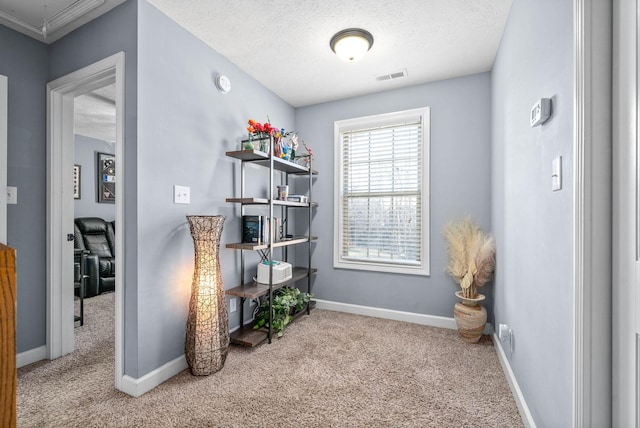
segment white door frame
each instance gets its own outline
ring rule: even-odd
[[[614,117],[613,200],[613,234],[614,238],[613,253],[613,290],[614,294],[613,311],[613,417],[612,426],[635,427],[640,426],[639,402],[640,396],[640,319],[638,315],[640,302],[640,229],[638,221],[640,216],[640,131],[638,117],[640,113],[640,18],[640,9],[637,0],[615,0],[614,5],[614,57],[613,66],[614,74],[613,113]]]
[[[573,164],[574,193],[574,344],[573,427],[582,428],[611,426],[611,315],[612,311],[611,274],[611,197],[612,189],[611,166],[611,3],[598,0],[574,0],[574,160]]]
[[[73,242],[67,240],[67,234],[73,234],[73,203],[72,189],[74,97],[115,82],[116,129],[115,153],[118,164],[118,178],[116,182],[116,237],[115,260],[116,269],[115,290],[116,295],[115,312],[115,387],[120,390],[124,371],[124,342],[123,325],[125,260],[124,255],[124,193],[125,173],[124,140],[125,58],[123,51],[105,59],[47,83],[47,355],[50,360],[74,351],[73,294],[72,260]]]
[[[8,151],[8,144],[7,140],[8,136],[8,79],[5,75],[0,75],[0,243],[7,244],[7,185],[8,163],[7,159]]]

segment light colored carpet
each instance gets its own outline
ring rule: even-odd
[[[231,346],[225,366],[219,373],[206,377],[193,377],[186,370],[138,399],[114,390],[113,330],[114,294],[107,294],[85,300],[85,326],[76,328],[76,352],[54,361],[36,363],[18,370],[18,427],[521,427],[522,423],[490,339],[485,336],[478,345],[467,344],[459,338],[456,331],[315,309],[310,316],[303,316],[286,330],[284,337],[251,350]]]

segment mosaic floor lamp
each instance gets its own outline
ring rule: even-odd
[[[195,264],[186,331],[185,352],[188,364],[193,375],[209,375],[222,369],[227,355],[229,343],[228,316],[219,260],[219,248],[224,220],[224,216],[187,216],[188,221],[195,248]]]

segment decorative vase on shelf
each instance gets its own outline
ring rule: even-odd
[[[487,313],[485,308],[479,303],[486,298],[481,294],[476,294],[474,298],[470,298],[464,297],[462,291],[458,291],[454,294],[462,300],[454,305],[454,318],[456,322],[460,336],[466,341],[471,343],[475,343],[479,341],[481,337],[487,321]]]
[[[227,356],[229,343],[228,316],[219,260],[219,248],[224,220],[224,216],[187,216],[191,234],[194,241],[195,257],[194,271],[186,330],[185,351],[187,362],[193,375],[208,375],[216,372],[223,368]]]
[[[253,150],[254,148],[254,144],[250,137],[249,140],[243,140],[243,149],[246,150]]]
[[[264,153],[269,154],[269,139],[267,136],[266,138],[262,138],[260,139],[259,150]]]
[[[274,147],[273,152],[274,157],[280,158],[282,154],[282,147],[280,143],[280,139],[274,137],[273,146]]]

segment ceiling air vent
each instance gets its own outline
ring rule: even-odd
[[[386,74],[379,75],[375,77],[376,81],[385,81],[395,79],[402,78],[407,76],[407,71],[406,69],[402,69],[402,70]]]

